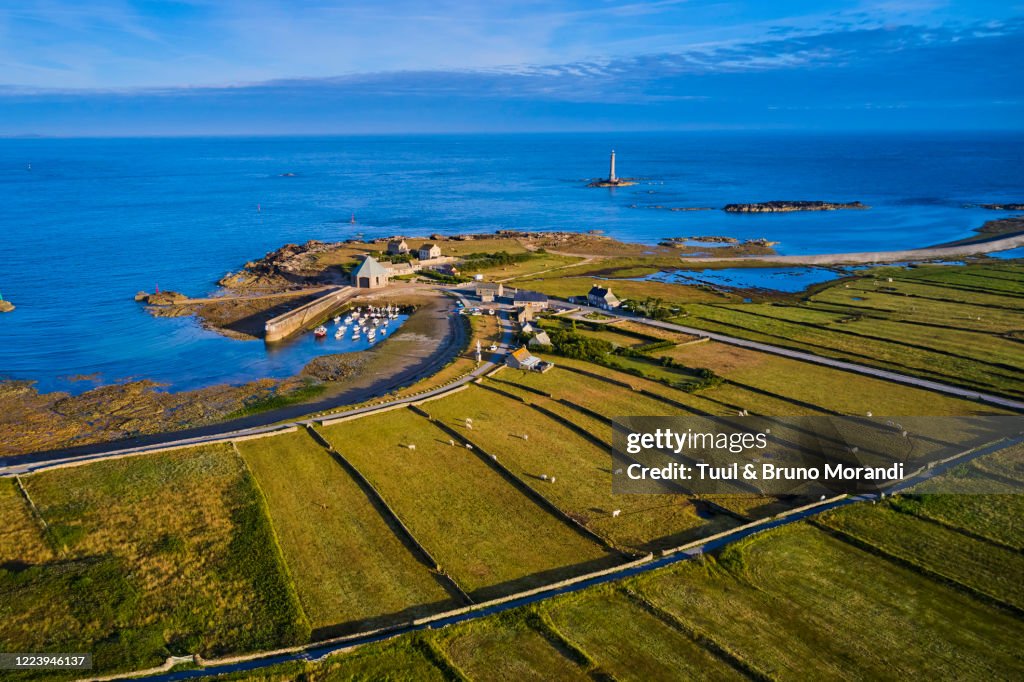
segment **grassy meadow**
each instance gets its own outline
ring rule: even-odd
[[[1024,295],[1020,294],[1022,265],[1006,264],[999,267],[976,265],[962,267],[926,266],[911,268],[880,268],[860,276],[818,288],[801,299],[756,303],[709,302],[686,305],[679,323],[885,368],[1012,397],[1024,396],[1024,350],[1018,337],[1024,325]]]
[[[983,540],[958,534],[942,526],[920,518],[900,513],[887,505],[864,505],[831,512],[821,517],[821,523],[827,527],[867,545],[882,554],[895,557],[908,564],[930,572],[996,600],[1024,610],[1024,554]]]
[[[47,561],[44,552],[36,555],[40,562],[0,571],[0,649],[7,651],[92,651],[96,671],[146,667],[162,663],[167,655],[199,652],[205,656],[275,647],[307,641],[310,631],[274,540],[263,499],[244,464],[228,446],[209,446],[43,472],[22,479],[47,525],[46,542],[56,557]]]
[[[618,680],[642,682],[648,680],[692,679],[731,680],[741,677],[738,671],[669,622],[620,591],[607,588],[601,588],[554,600],[541,607],[552,627],[591,659],[598,670]]]
[[[457,605],[435,575],[406,548],[380,512],[339,463],[305,431],[243,442],[237,446],[268,500],[271,519],[301,602],[312,626],[325,634],[370,629],[391,622],[408,619]]]
[[[548,637],[531,623],[527,613],[517,611],[480,621],[470,623],[445,631],[437,637],[438,647],[456,670],[470,680],[511,680],[544,682],[552,679],[581,682],[591,679],[581,661],[574,660],[573,653],[556,639]]]
[[[322,429],[325,438],[370,481],[423,546],[469,595],[480,600],[520,590],[617,562],[617,558],[558,519],[512,485],[460,442],[450,446],[450,436],[426,419],[405,408],[355,420]]]
[[[911,569],[859,549],[807,524],[799,524],[764,533],[725,549],[720,557],[684,564],[636,580],[637,590],[649,601],[764,676],[780,679],[841,678],[853,670],[865,678],[893,678],[924,675],[962,679],[993,679],[1021,669],[1022,662],[1017,641],[1024,632],[1022,621],[949,585],[929,579]]]
[[[474,386],[450,397],[423,405],[429,413],[499,460],[513,475],[551,501],[561,510],[614,545],[626,550],[643,551],[679,545],[700,535],[710,535],[734,524],[730,518],[703,519],[691,500],[683,495],[655,496],[613,494],[610,451],[588,440],[567,426],[536,411],[527,404]],[[472,428],[467,428],[466,418],[472,419]],[[613,509],[621,512],[617,518],[612,516]]]

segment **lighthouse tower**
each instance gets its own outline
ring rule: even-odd
[[[608,182],[612,183],[616,183],[618,179],[617,179],[615,167],[615,152],[616,151],[612,150],[610,156],[610,168],[609,173]]]

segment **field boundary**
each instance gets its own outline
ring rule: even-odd
[[[542,493],[525,483],[500,462],[497,456],[484,450],[475,442],[418,407],[412,405],[411,409],[452,437],[472,446],[472,452],[487,465],[493,469],[515,488],[571,529],[605,549],[623,556],[636,556],[636,553],[629,553],[613,545],[605,538],[586,527],[556,505]]]
[[[1019,618],[1024,617],[1024,608],[1007,602],[1002,599],[917,562],[893,553],[860,536],[814,519],[809,521],[810,525],[822,532],[838,540],[888,562],[899,566],[975,599],[1011,614]]]
[[[311,436],[353,479],[371,500],[376,508],[383,510],[388,518],[400,532],[408,543],[419,555],[420,561],[444,580],[449,590],[467,604],[474,604],[473,600],[415,536],[383,496],[370,481],[321,434],[308,424],[307,430]]]

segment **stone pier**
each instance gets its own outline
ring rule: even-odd
[[[340,286],[326,292],[321,296],[295,309],[273,318],[265,323],[265,342],[271,342],[280,341],[302,330],[326,320],[334,310],[340,307],[354,296],[358,291],[352,286]]]

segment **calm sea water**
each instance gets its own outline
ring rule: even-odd
[[[1017,135],[832,136],[704,133],[664,134],[85,140],[0,140],[0,292],[18,306],[16,313],[0,316],[0,375],[37,380],[41,389],[85,390],[95,383],[66,381],[68,375],[97,374],[101,383],[146,376],[182,388],[292,374],[315,354],[336,349],[304,339],[269,353],[262,343],[229,340],[201,329],[192,320],[151,318],[131,298],[137,290],[159,287],[197,295],[211,292],[218,277],[286,242],[394,234],[416,235],[514,228],[528,230],[599,230],[618,238],[654,243],[665,236],[718,235],[779,240],[782,253],[901,248],[961,238],[1000,213],[962,207],[966,203],[1024,200],[1024,137]],[[721,211],[671,212],[644,206],[709,206],[774,199],[861,200],[873,207],[867,211],[734,216]],[[619,175],[641,177],[639,185],[611,190],[584,188],[585,179],[606,174],[607,153],[617,148]]]

